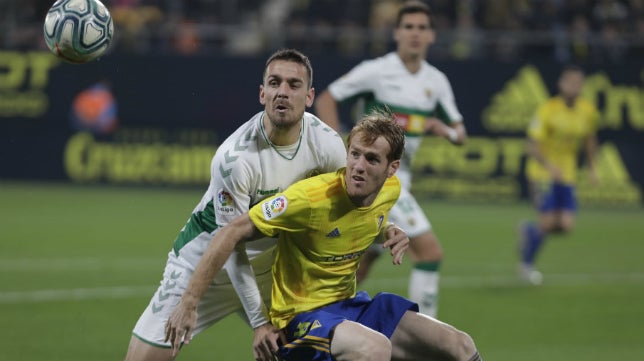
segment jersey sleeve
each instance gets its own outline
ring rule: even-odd
[[[276,237],[282,230],[291,233],[305,232],[311,215],[311,209],[309,200],[306,194],[298,188],[297,183],[282,193],[266,199],[251,208],[249,215],[256,228],[265,235],[271,237]]]
[[[447,124],[458,123],[463,121],[463,117],[461,113],[460,113],[456,104],[455,97],[450,82],[444,74],[441,74],[442,84],[441,90],[438,101],[439,117],[444,120]]]
[[[226,225],[238,216],[247,212],[250,207],[251,196],[255,181],[255,174],[246,160],[239,154],[235,154],[234,150],[220,148],[213,159],[211,170],[212,185],[214,193],[213,205],[214,203],[216,222],[219,227]]]
[[[332,96],[337,101],[343,101],[356,95],[367,92],[371,92],[376,86],[375,82],[376,82],[378,70],[374,61],[364,61],[352,69],[347,73],[330,84],[328,89]]]
[[[540,141],[546,138],[547,134],[547,122],[549,111],[548,104],[544,104],[538,108],[536,113],[529,124],[527,132],[528,138]]]
[[[217,151],[211,166],[211,185],[214,189],[214,203],[216,223],[220,227],[224,226],[238,216],[247,212],[250,207],[251,197],[251,189],[255,188],[255,179],[257,172],[252,171],[252,166],[245,157],[246,153],[234,150],[237,148],[224,143]],[[227,271],[231,283],[241,302],[251,327],[255,328],[269,322],[267,309],[263,302],[257,282],[247,254],[245,244],[241,243],[235,249],[224,266]]]

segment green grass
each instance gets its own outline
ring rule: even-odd
[[[2,324],[0,335],[0,360],[119,360],[124,356],[132,327],[147,303],[160,279],[166,257],[176,234],[201,196],[201,190],[181,190],[166,188],[77,187],[59,184],[0,182],[0,304]],[[642,337],[644,311],[644,210],[580,209],[576,231],[570,235],[551,239],[539,261],[545,284],[541,287],[528,287],[515,279],[515,225],[522,219],[534,217],[528,204],[500,205],[436,202],[423,203],[446,252],[442,271],[439,318],[472,334],[485,360],[499,361],[642,360],[644,353]],[[179,358],[185,360],[252,360],[252,332],[235,316],[231,316],[195,339]],[[387,257],[381,257],[363,287],[372,293],[382,290],[405,294],[410,262],[398,267],[391,265]]]

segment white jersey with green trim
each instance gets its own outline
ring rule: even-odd
[[[268,197],[283,191],[294,182],[316,175],[334,171],[346,165],[346,149],[342,139],[337,133],[312,114],[306,112],[303,117],[301,134],[298,143],[288,146],[275,146],[268,139],[262,123],[264,112],[260,112],[240,127],[221,144],[211,162],[211,178],[209,187],[175,241],[174,252],[196,265],[201,255],[193,258],[183,250],[184,246],[202,232],[215,233],[217,228],[224,226],[238,216],[244,214],[255,204]],[[261,240],[247,243],[247,252],[251,260],[274,245],[274,241],[265,242]]]
[[[416,73],[410,73],[396,52],[391,52],[381,57],[364,61],[353,68],[346,74],[329,85],[328,90],[336,101],[343,101],[350,98],[359,97],[365,100],[365,111],[375,106],[387,105],[395,114],[398,122],[406,129],[406,137],[405,154],[397,174],[406,190],[411,188],[410,164],[414,154],[418,151],[424,130],[425,120],[430,116],[436,117],[448,124],[462,121],[462,116],[456,105],[451,85],[445,74],[424,60]]]
[[[332,129],[311,113],[305,113],[302,120],[301,134],[297,143],[289,146],[276,146],[270,142],[263,126],[264,112],[260,112],[240,127],[221,144],[211,162],[211,179],[209,187],[174,243],[174,254],[183,267],[194,270],[217,229],[225,226],[238,216],[248,212],[251,207],[266,198],[282,191],[297,181],[322,173],[333,172],[346,165],[346,149],[342,138]],[[240,245],[214,280],[215,284],[231,282],[237,293],[253,328],[267,321],[263,315],[265,311],[254,276],[270,272],[273,262],[276,239],[264,238]]]

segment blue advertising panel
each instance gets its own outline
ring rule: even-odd
[[[46,52],[0,51],[0,179],[18,179],[65,180],[79,184],[94,183],[141,185],[206,185],[209,178],[209,164],[218,144],[238,126],[263,108],[257,99],[266,56],[250,57],[110,56],[81,66],[62,63]],[[414,191],[420,195],[469,200],[515,201],[528,196],[523,171],[525,160],[524,137],[526,128],[537,106],[554,93],[560,67],[553,63],[444,62],[434,64],[446,73],[452,84],[459,108],[463,114],[470,138],[465,146],[455,147],[446,141],[428,136],[413,164],[415,175]],[[641,205],[644,169],[640,154],[644,154],[644,88],[642,84],[643,66],[637,62],[616,66],[588,68],[584,96],[595,102],[600,110],[598,167],[600,184],[592,187],[586,180],[587,169],[582,168],[578,190],[581,201],[600,204]],[[318,93],[362,59],[312,57],[315,87]],[[350,126],[354,112],[350,105],[343,105],[341,115],[346,127]]]

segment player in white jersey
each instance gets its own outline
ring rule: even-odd
[[[390,212],[390,220],[403,228],[411,239],[410,252],[414,264],[409,283],[409,298],[419,304],[421,312],[435,317],[437,312],[439,268],[443,256],[441,247],[424,212],[410,192],[411,186],[411,162],[420,145],[422,135],[429,132],[460,145],[466,141],[467,133],[456,104],[450,82],[444,74],[425,60],[427,50],[436,37],[431,27],[430,8],[420,1],[411,1],[403,4],[398,13],[394,37],[397,44],[397,50],[379,58],[364,61],[335,81],[318,98],[315,105],[317,115],[335,129],[340,130],[337,103],[358,96],[362,97],[365,102],[365,110],[381,105],[386,105],[396,114],[398,122],[406,129],[406,147],[398,174],[403,186],[399,200]],[[359,280],[364,278],[378,254],[373,250],[363,256],[358,275]]]
[[[211,165],[211,179],[209,187],[176,239],[170,252],[161,284],[135,326],[125,360],[171,360],[175,358],[165,333],[166,321],[181,297],[195,268],[214,234],[237,216],[246,213],[251,206],[270,196],[283,191],[294,182],[318,174],[333,171],[345,165],[346,151],[342,138],[333,130],[304,109],[313,104],[312,71],[309,60],[302,54],[294,50],[283,50],[275,53],[267,61],[259,96],[260,102],[266,108],[241,126],[221,144],[213,158]],[[224,268],[216,277],[198,307],[199,318],[193,334],[199,333],[231,313],[238,313],[248,321],[255,331],[255,342],[277,339],[278,333],[268,321],[265,304],[269,301],[272,280],[271,273],[275,240],[266,238],[237,249]]]

